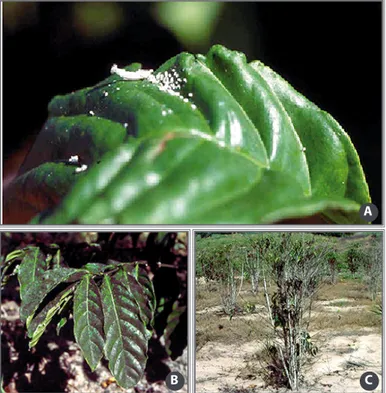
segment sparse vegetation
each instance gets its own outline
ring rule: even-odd
[[[237,372],[232,369],[225,369],[235,376],[219,383],[210,382],[210,387],[223,391],[257,391],[262,388],[284,388],[298,391],[307,386],[313,377],[311,371],[319,364],[328,362],[332,343],[349,342],[334,351],[334,356],[342,356],[341,364],[356,364],[341,370],[345,372],[357,373],[375,362],[380,369],[381,358],[352,359],[358,351],[358,343],[365,334],[381,343],[381,330],[382,238],[371,233],[355,234],[348,236],[331,236],[327,234],[293,233],[234,233],[198,238],[196,245],[197,287],[196,307],[197,347],[197,387],[204,392],[204,377],[200,375],[200,351],[205,358],[209,356],[205,349],[217,344],[222,348],[229,346],[230,351],[228,365],[238,356]],[[236,311],[231,318],[225,315],[221,295],[225,282],[216,278],[212,273],[222,271],[222,275],[237,282]],[[221,243],[221,250],[229,246],[232,252],[227,254],[227,264],[215,250]],[[232,261],[231,275],[225,274]],[[215,260],[215,269],[211,269],[212,260]],[[251,380],[256,388],[249,388]],[[259,273],[252,277],[253,270]]]

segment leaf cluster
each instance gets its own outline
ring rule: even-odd
[[[14,250],[3,256],[2,267],[2,285],[5,286],[12,275],[16,275],[20,286],[20,317],[26,327],[30,348],[36,346],[49,325],[56,325],[57,335],[65,324],[72,320],[74,338],[93,372],[104,357],[108,362],[110,370],[120,387],[128,388],[135,386],[144,374],[149,352],[149,339],[158,340],[163,336],[165,340],[165,352],[171,356],[182,349],[186,346],[186,341],[176,343],[173,334],[183,325],[186,314],[186,289],[179,285],[178,274],[181,282],[186,281],[186,266],[184,262],[186,255],[186,234],[155,233],[138,234],[108,234],[108,241],[103,241],[107,234],[84,237],[89,242],[83,242],[80,247],[67,239],[66,247],[51,243],[47,244],[31,244]],[[174,261],[174,265],[157,262],[154,274],[148,261],[121,261],[107,258],[109,255],[116,256],[116,249],[121,245],[123,251],[135,238],[138,245],[141,241],[141,234],[146,244],[156,251],[148,255],[149,260],[161,257],[162,262],[169,254],[169,260]],[[171,310],[165,310],[166,322],[160,332],[156,332],[157,305],[159,301],[153,284],[154,278],[159,276],[160,271],[166,278],[169,272],[174,273],[175,285],[172,297],[167,291],[161,295],[171,304]],[[59,234],[47,234],[49,239],[60,238]],[[67,257],[77,255],[81,261]],[[93,252],[90,258],[90,246]]]

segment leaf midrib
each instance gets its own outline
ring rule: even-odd
[[[109,289],[109,294],[111,298],[113,306],[114,313],[117,325],[118,325],[120,344],[121,342],[121,346],[123,349],[122,340],[122,332],[121,328],[120,323],[119,324],[120,319],[117,312],[116,305],[112,291],[110,279],[106,276],[107,285],[108,291]]]
[[[35,251],[34,249],[33,262],[34,267],[33,272],[33,276],[32,281],[35,281],[36,277],[37,261],[37,255],[39,250],[38,247]]]

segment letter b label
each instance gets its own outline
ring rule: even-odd
[[[182,374],[176,371],[171,371],[166,378],[166,382],[165,380],[167,386],[170,390],[175,391],[180,390],[183,386],[185,382]]]

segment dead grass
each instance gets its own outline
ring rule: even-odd
[[[220,288],[220,284],[215,282],[210,282],[203,284],[196,284],[196,310],[198,311],[213,307],[221,304]]]
[[[312,320],[310,324],[310,331],[314,330],[335,329],[342,333],[342,330],[349,328],[375,328],[381,332],[382,328],[381,324],[382,320],[381,317],[370,311],[370,309],[358,309],[351,312],[323,313],[317,314]]]
[[[198,350],[208,342],[215,342],[226,343],[235,342],[242,343],[264,338],[270,330],[269,326],[265,318],[257,314],[253,315],[252,319],[247,319],[235,316],[230,321],[229,317],[221,314],[205,313],[207,314],[196,314],[196,324],[197,328],[196,335],[196,346]]]
[[[340,280],[337,284],[331,285],[326,284],[321,287],[318,293],[317,300],[323,301],[339,299],[343,298],[352,299],[356,301],[367,301],[367,304],[371,303],[368,291],[365,285],[355,280]]]
[[[324,285],[320,290],[314,305],[309,331],[334,330],[344,334],[356,329],[369,328],[374,329],[377,333],[382,331],[382,318],[371,311],[373,303],[368,297],[366,286],[354,280],[343,280],[334,285]],[[197,330],[196,343],[198,351],[207,342],[218,342],[222,343],[237,342],[243,343],[253,340],[263,339],[270,331],[270,327],[264,308],[251,314],[236,314],[230,321],[228,316],[221,312],[221,295],[220,284],[215,282],[197,285],[196,293],[196,322]],[[265,306],[265,299],[261,290],[257,297],[252,293],[250,283],[246,282],[237,301],[241,307],[248,303],[260,306]]]
[[[374,303],[369,299],[367,290],[365,285],[359,282],[352,280],[343,280],[334,285],[324,285],[319,291],[315,307],[315,315],[310,325],[310,330],[335,329],[339,331],[349,328],[376,328],[380,333],[382,329],[382,318],[371,311]],[[323,305],[329,304],[327,307],[320,307],[317,302],[324,302]]]

